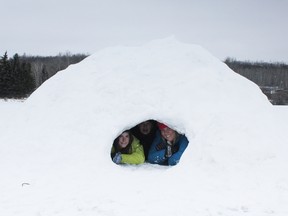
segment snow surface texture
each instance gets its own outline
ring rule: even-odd
[[[138,47],[113,47],[102,50],[59,73],[47,81],[23,103],[0,101],[1,120],[0,149],[0,215],[11,216],[68,216],[123,215],[128,216],[155,215],[240,216],[288,216],[287,127],[287,108],[277,109],[271,105],[256,85],[232,71],[226,65],[199,46],[180,43],[172,38],[157,40]],[[113,139],[124,130],[130,128],[147,119],[154,119],[165,123],[187,136],[190,142],[179,164],[173,167],[145,164],[138,166],[117,166],[111,161],[110,152]]]

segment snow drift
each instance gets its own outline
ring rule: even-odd
[[[1,215],[48,215],[173,215],[282,215],[287,215],[288,187],[287,175],[284,171],[286,160],[285,132],[287,128],[275,120],[272,106],[256,85],[230,70],[226,65],[199,46],[180,43],[172,38],[162,40],[156,40],[138,47],[117,47],[107,48],[60,72],[41,86],[23,105],[15,121],[7,123],[7,128],[0,140],[1,145],[5,145],[1,154],[1,169],[8,170],[6,179],[1,181],[1,196],[0,201],[3,205],[0,209]],[[114,138],[122,132],[147,119],[153,119],[164,122],[180,132],[185,134],[190,142],[178,165],[174,167],[168,167],[146,164],[138,166],[117,166],[111,161],[110,150]]]

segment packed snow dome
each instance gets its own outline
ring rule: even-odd
[[[161,39],[136,47],[128,47],[122,46],[107,48],[97,52],[78,64],[72,65],[47,81],[24,102],[14,120],[6,123],[0,142],[3,146],[0,157],[1,169],[6,170],[6,178],[0,180],[1,184],[0,211],[1,215],[57,215],[61,216],[100,215],[208,215],[283,216],[288,214],[288,175],[283,169],[287,163],[285,131],[287,128],[275,120],[272,106],[256,85],[232,71],[222,62],[200,46],[181,43],[173,38]],[[178,165],[173,167],[148,164],[125,166],[117,166],[111,161],[110,154],[112,142],[120,133],[148,119],[153,119],[164,123],[187,136],[189,144]]]

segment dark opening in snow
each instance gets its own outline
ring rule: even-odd
[[[111,157],[113,162],[117,164],[141,164],[145,162],[162,165],[176,165],[179,161],[189,142],[185,135],[179,133],[165,124],[154,120],[147,120],[140,123],[128,130],[123,131],[114,141],[111,151]]]

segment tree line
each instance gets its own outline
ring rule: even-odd
[[[88,54],[72,54],[68,52],[64,53],[60,53],[56,56],[30,56],[24,55],[20,56],[16,53],[12,58],[8,58],[7,52],[2,56],[0,58],[0,98],[26,98],[43,83],[58,72],[65,69],[71,64],[78,63],[88,56]],[[224,62],[234,71],[254,82],[260,87],[264,94],[266,94],[272,104],[288,104],[288,65],[283,63],[252,62],[248,61],[238,61],[232,58],[227,58]]]
[[[227,58],[224,62],[234,71],[247,78],[257,84],[265,95],[266,95],[272,104],[277,105],[288,105],[288,65],[286,64],[277,62],[273,63],[261,62],[239,61],[231,58]]]
[[[0,98],[24,98],[28,96],[31,92],[35,90],[36,86],[35,85],[35,80],[31,73],[31,66],[28,62],[24,61],[16,54],[12,58],[8,59],[7,51],[0,59]]]
[[[35,79],[35,83],[36,87],[37,88],[48,79],[54,75],[58,72],[67,68],[70,64],[74,64],[78,63],[88,56],[88,54],[72,54],[69,52],[65,52],[67,53],[60,53],[56,56],[29,56],[25,55],[21,56],[21,59],[26,62],[31,64],[31,68],[32,74]]]
[[[0,98],[8,99],[13,98],[17,99],[26,98],[43,83],[57,73],[57,72],[66,68],[71,64],[77,63],[81,61],[89,55],[82,54],[72,54],[68,52],[64,54],[60,53],[56,56],[30,56],[24,55],[20,56],[16,54],[10,59],[6,51],[4,55],[0,57]]]
[[[238,61],[234,59],[230,58],[227,58],[224,62],[233,70],[236,72],[252,81],[258,85],[262,87],[268,86],[271,87],[277,87],[283,89],[288,89],[288,65],[283,63],[274,63],[260,62]]]

